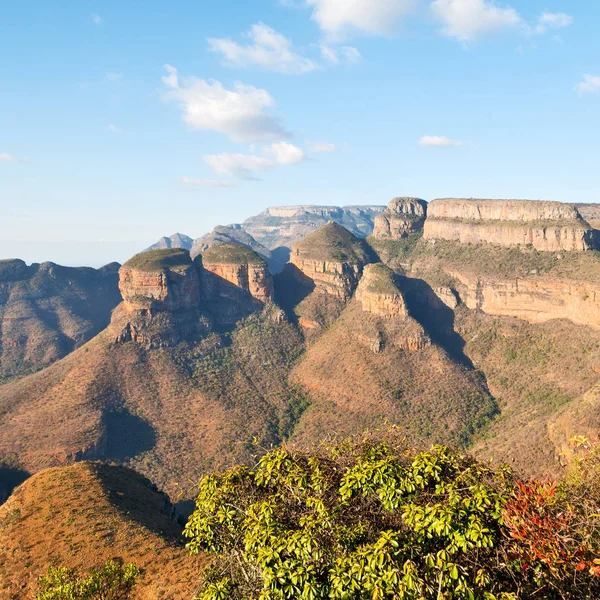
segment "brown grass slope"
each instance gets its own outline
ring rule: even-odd
[[[117,265],[110,265],[102,269],[64,267],[50,263],[27,266],[22,260],[0,261],[0,383],[31,373],[49,365],[85,343],[109,324],[111,311],[119,304]]]
[[[344,310],[339,319],[310,346],[292,374],[292,380],[308,389],[312,402],[296,429],[295,440],[317,440],[330,435],[348,435],[385,422],[400,425],[411,437],[428,442],[440,442],[467,445],[473,434],[496,412],[496,406],[479,374],[451,359],[445,351],[434,344],[410,351],[401,349],[397,344],[403,340],[419,339],[421,328],[414,320],[381,318],[364,312],[354,299]]]
[[[464,350],[476,366],[484,372],[491,392],[498,402],[501,412],[475,446],[474,451],[481,457],[493,459],[496,463],[507,462],[524,476],[554,476],[559,474],[568,457],[569,438],[583,434],[597,439],[600,429],[600,398],[597,393],[589,393],[600,381],[600,332],[562,320],[555,320],[540,324],[530,324],[517,318],[495,317],[461,307],[457,312],[456,328],[466,343]]]
[[[204,470],[250,459],[255,452],[253,438],[267,446],[281,442],[293,426],[295,415],[304,400],[286,379],[299,350],[301,339],[296,329],[279,319],[274,307],[243,321],[231,335],[210,334],[196,344],[183,343],[174,348],[145,350],[135,343],[114,344],[115,332],[119,331],[119,311],[110,327],[85,346],[45,370],[0,388],[0,457],[18,457],[18,467],[30,472],[83,459],[113,460],[136,468],[173,496],[179,482],[187,489]]]
[[[172,516],[172,507],[166,496],[158,491],[147,479],[126,468],[96,463],[83,462],[72,466],[49,469],[36,474],[19,487],[0,509],[0,600],[19,600],[33,598],[39,576],[44,574],[49,566],[63,566],[76,569],[83,575],[90,568],[99,566],[109,559],[119,559],[136,564],[143,572],[133,597],[139,600],[177,600],[190,598],[196,586],[201,559],[190,557],[184,547],[180,528]]]

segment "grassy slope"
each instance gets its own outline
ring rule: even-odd
[[[14,600],[33,597],[38,577],[46,572],[48,566],[67,566],[85,573],[88,568],[100,566],[108,558],[119,558],[135,564],[144,571],[133,598],[139,600],[178,600],[192,596],[201,566],[201,559],[192,559],[183,546],[180,527],[167,515],[169,506],[165,496],[155,491],[148,480],[125,468],[91,463],[79,463],[72,466],[55,468],[38,473],[23,484],[0,509],[0,600]]]
[[[279,322],[268,312],[248,318],[231,336],[210,335],[194,348],[184,344],[176,348],[145,351],[133,343],[112,346],[110,329],[84,347],[44,371],[0,388],[0,456],[17,454],[25,470],[34,471],[78,458],[112,459],[132,466],[148,476],[171,495],[175,495],[177,482],[189,488],[188,477],[195,481],[203,470],[231,464],[237,460],[249,460],[256,451],[251,442],[255,437],[265,446],[277,443],[291,431],[302,398],[285,378],[302,345],[299,333],[289,325]]]
[[[218,243],[211,246],[202,253],[202,261],[208,264],[214,263],[237,264],[263,264],[266,262],[258,254],[249,248],[235,243]]]
[[[389,344],[378,354],[369,348],[372,340],[412,334],[410,320],[382,319],[363,312],[356,302],[351,302],[339,319],[312,344],[292,374],[292,379],[308,389],[313,403],[301,420],[296,439],[313,441],[330,434],[347,435],[386,421],[400,425],[410,435],[421,440],[465,444],[469,442],[472,432],[480,427],[495,410],[495,405],[478,374],[452,361],[443,350],[435,346],[412,352],[403,351]]]
[[[192,264],[189,251],[181,248],[163,248],[142,252],[137,254],[127,261],[123,266],[133,269],[150,272],[168,269],[188,266]]]
[[[369,262],[369,249],[367,244],[362,240],[356,237],[342,226],[331,222],[312,233],[296,244],[295,248],[299,250],[303,258],[328,261],[344,261],[361,264]]]
[[[600,363],[600,333],[564,320],[551,321],[541,324],[531,324],[515,318],[494,317],[462,308],[457,313],[456,329],[466,341],[465,352],[485,374],[490,390],[499,403],[501,413],[475,447],[475,451],[482,456],[500,462],[508,462],[524,475],[555,475],[561,470],[558,455],[568,443],[568,438],[574,435],[591,433],[592,415],[600,415],[600,402],[596,402],[581,414],[573,410],[585,393],[600,380],[597,370]],[[558,419],[562,420],[560,431],[554,424]]]

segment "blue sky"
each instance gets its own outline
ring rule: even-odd
[[[600,201],[599,159],[600,151],[600,3],[580,0],[514,0],[508,3],[485,0],[170,0],[62,0],[5,0],[0,11],[0,256],[98,266],[112,260],[121,261],[161,236],[179,231],[196,238],[216,225],[240,221],[272,204],[383,204],[396,195],[533,198],[590,202]]]

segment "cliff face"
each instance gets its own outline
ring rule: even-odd
[[[398,240],[416,231],[420,231],[423,227],[427,211],[427,203],[423,200],[417,198],[399,197],[392,200],[388,205],[387,210],[375,217],[373,235],[377,239],[387,239]]]
[[[234,244],[217,244],[208,248],[202,256],[203,271],[202,278],[203,294],[210,310],[219,323],[230,324],[272,302],[274,298],[273,280],[268,266],[263,259],[250,249]]]
[[[355,297],[361,304],[364,311],[378,316],[403,318],[408,316],[408,311],[402,294],[393,281],[393,272],[382,264],[373,264],[365,266],[362,277],[356,291]]]
[[[484,276],[479,277],[455,271],[448,273],[460,283],[457,290],[461,300],[468,308],[480,310],[491,315],[516,317],[532,323],[539,323],[554,319],[568,319],[576,324],[588,326],[600,331],[600,284],[540,277],[510,280],[498,280],[488,279]]]
[[[424,228],[424,238],[458,241],[465,244],[475,244],[490,243],[509,247],[531,244],[536,250],[549,251],[585,251],[595,247],[594,232],[588,223],[582,219],[576,208],[570,205],[553,202],[502,200],[440,199],[431,202],[428,207],[428,214]]]
[[[368,252],[363,242],[335,222],[331,222],[316,232],[308,236],[292,248],[290,261],[303,275],[314,283],[315,291],[333,296],[342,300],[347,300],[353,293],[357,286],[364,265],[369,261]]]
[[[117,313],[112,321],[119,324],[119,332],[115,340],[120,343],[133,341],[147,348],[168,347],[199,333],[208,327],[208,322],[201,313],[200,281],[196,265],[192,262],[188,251],[180,249],[160,249],[137,255],[120,268],[119,275],[119,287],[123,300],[122,311],[127,317]]]

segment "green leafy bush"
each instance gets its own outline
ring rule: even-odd
[[[580,482],[561,486],[540,482],[520,483],[507,468],[494,470],[440,445],[426,452],[411,451],[401,443],[364,441],[310,454],[279,448],[264,456],[254,470],[242,466],[202,479],[195,509],[185,529],[191,553],[207,552],[215,557],[205,574],[200,600],[358,599],[430,599],[507,600],[521,598],[567,599],[600,597],[600,577],[597,529],[588,527],[591,511],[598,508],[598,499],[583,512],[568,508],[574,485],[589,485],[589,470],[579,474]]]
[[[113,561],[107,561],[102,568],[92,570],[87,577],[78,577],[73,570],[61,567],[50,567],[46,575],[41,578],[38,595],[35,600],[126,600],[130,598],[132,590],[139,575],[139,571],[133,564],[123,565]]]

